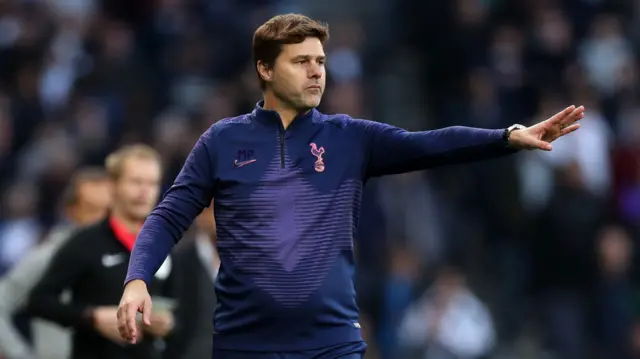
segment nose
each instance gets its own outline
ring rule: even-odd
[[[147,184],[143,184],[139,189],[138,195],[140,199],[145,199],[149,197],[152,190],[152,188],[151,186]]]
[[[314,79],[318,79],[322,77],[324,71],[323,70],[323,66],[317,62],[313,61],[312,60],[312,64],[309,68],[308,74],[309,78]]]

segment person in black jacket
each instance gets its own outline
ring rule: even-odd
[[[143,221],[153,208],[158,199],[161,176],[161,167],[158,154],[152,148],[142,145],[135,145],[121,149],[107,158],[106,167],[113,184],[114,196],[113,208],[107,219],[79,231],[55,254],[45,275],[33,291],[27,308],[31,314],[74,329],[72,352],[72,359],[148,359],[160,357],[163,344],[176,329],[169,300],[159,301],[168,305],[158,305],[149,324],[139,324],[144,335],[143,340],[136,345],[129,345],[122,340],[118,332],[116,315],[131,250]],[[173,282],[171,257],[168,257],[157,272],[149,290],[154,296],[172,297]],[[66,303],[60,300],[60,295],[66,289],[70,289],[72,300]]]

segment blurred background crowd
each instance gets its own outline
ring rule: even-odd
[[[123,144],[145,141],[160,152],[166,164],[165,187],[170,185],[198,136],[216,120],[251,111],[261,95],[251,58],[251,37],[256,27],[275,13],[300,12],[330,23],[331,38],[326,48],[328,84],[321,110],[390,123],[413,131],[455,125],[496,128],[541,121],[571,103],[588,107],[581,131],[555,144],[553,153],[527,152],[506,159],[372,180],[367,184],[357,245],[359,266],[357,281],[364,330],[370,346],[368,357],[384,359],[454,359],[495,358],[622,359],[640,357],[640,306],[635,268],[640,221],[640,0],[460,0],[420,1],[398,0],[136,0],[0,0],[0,177],[2,192],[0,218],[0,274],[12,268],[60,219],[60,194],[75,169],[82,165],[103,165],[105,155]]]

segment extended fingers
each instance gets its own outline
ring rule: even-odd
[[[118,328],[119,332],[123,339],[132,344],[136,343],[137,330],[136,319],[137,309],[134,304],[129,303],[127,304],[123,304],[118,310]]]
[[[572,105],[559,112],[550,118],[548,121],[551,124],[558,124],[562,122],[576,110],[576,106]]]
[[[573,105],[566,108],[549,119],[547,123],[552,126],[557,125],[562,125],[566,126],[571,124],[583,118],[585,109],[583,106],[576,107]]]
[[[132,304],[128,304],[127,306],[126,325],[129,335],[128,341],[132,344],[135,344],[137,337],[137,326],[136,322],[137,308]]]
[[[570,125],[577,121],[578,121],[584,117],[584,110],[585,110],[583,106],[578,106],[580,107],[575,108],[569,115],[564,118],[564,120],[560,121],[560,124],[565,127]]]
[[[563,136],[575,131],[580,128],[580,124],[575,123],[573,124],[563,128],[560,133],[560,136]]]
[[[120,334],[123,339],[129,341],[130,339],[130,335],[131,335],[127,325],[127,314],[128,308],[125,304],[124,306],[120,306],[117,313],[118,325],[118,329]]]

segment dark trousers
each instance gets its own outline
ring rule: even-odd
[[[290,352],[262,352],[238,351],[214,349],[212,359],[363,359],[366,349],[366,345],[363,341],[356,343],[349,343],[327,348],[313,350]]]

